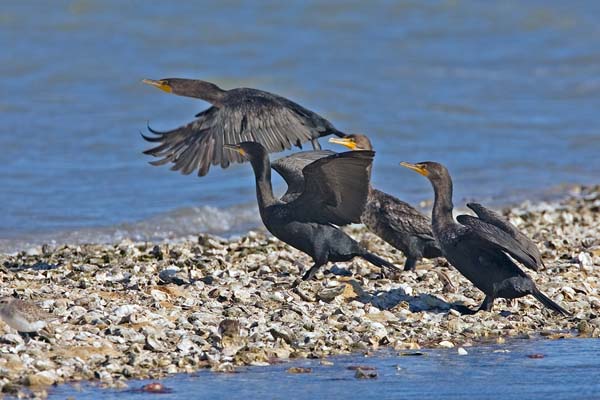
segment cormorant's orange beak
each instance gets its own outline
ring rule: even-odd
[[[161,80],[144,79],[142,82],[158,88],[168,93],[172,93],[172,88],[169,84],[162,80]]]
[[[400,165],[407,168],[417,172],[422,175],[424,176],[428,176],[429,172],[425,167],[420,164],[414,164],[406,162],[401,162]]]
[[[351,150],[355,150],[357,146],[355,141],[353,139],[349,138],[339,138],[333,137],[329,139],[329,143],[339,144],[344,146],[350,149]]]
[[[238,152],[240,155],[245,156],[246,154],[246,153],[242,148],[240,145],[234,144],[225,144],[224,143],[223,148],[234,151]]]

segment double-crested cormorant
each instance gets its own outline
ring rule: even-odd
[[[416,164],[402,162],[401,165],[426,176],[432,184],[435,194],[432,218],[433,233],[441,248],[443,254],[451,264],[485,294],[485,299],[477,311],[482,310],[491,311],[495,298],[518,298],[531,294],[545,306],[564,315],[570,315],[569,312],[543,294],[536,286],[532,279],[515,264],[508,255],[530,268],[536,265],[527,244],[513,234],[498,226],[497,221],[491,224],[484,219],[468,216],[457,217],[459,224],[453,220],[452,181],[447,169],[443,165],[433,162],[424,162]]]
[[[442,253],[433,236],[430,219],[408,204],[391,195],[370,187],[367,202],[360,221],[371,231],[385,241],[405,254],[406,260],[403,270],[408,271],[415,269],[417,261],[424,257],[429,258],[441,257]],[[340,138],[331,138],[329,142],[343,145],[353,150],[372,150],[371,141],[364,135],[355,134]]]
[[[243,142],[236,145],[225,144],[224,147],[236,151],[250,161],[255,174],[258,206],[262,220],[268,230],[277,238],[312,257],[315,264],[303,276],[303,280],[312,279],[319,267],[329,262],[343,262],[359,256],[379,267],[384,267],[396,270],[394,265],[369,252],[335,225],[340,226],[359,221],[368,194],[369,170],[374,155],[372,151],[336,153],[316,160],[302,168],[303,182],[302,191],[293,195],[294,199],[287,202],[275,198],[272,190],[271,179],[271,167],[267,151],[261,144],[253,142]]]
[[[344,137],[344,133],[338,130],[327,120],[315,113],[283,97],[257,89],[243,88],[224,90],[212,83],[200,80],[170,78],[158,80],[145,79],[143,82],[177,95],[201,99],[213,105],[196,115],[197,119],[186,125],[170,131],[160,132],[147,127],[156,137],[143,136],[147,141],[161,143],[143,153],[162,158],[150,163],[154,165],[173,164],[171,170],[179,170],[184,174],[189,174],[196,169],[201,177],[207,174],[211,164],[226,168],[233,162],[242,162],[243,158],[238,153],[223,151],[223,144],[250,141],[261,143],[270,152],[278,152],[311,141],[314,149],[321,149],[317,138],[332,134]]]

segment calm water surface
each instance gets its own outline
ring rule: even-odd
[[[114,241],[126,236],[155,240],[206,231],[226,235],[259,225],[249,165],[222,170],[215,168],[202,179],[147,165],[149,158],[140,153],[147,147],[139,135],[149,121],[156,129],[170,129],[189,122],[207,103],[166,94],[140,83],[141,79],[175,76],[204,78],[227,88],[239,86],[259,87],[293,99],[331,119],[342,131],[369,133],[378,151],[374,171],[375,186],[413,202],[433,197],[428,183],[421,177],[398,166],[399,161],[437,160],[447,164],[454,176],[457,205],[467,198],[499,204],[542,196],[549,189],[565,183],[598,183],[600,144],[600,2],[520,1],[485,2],[467,1],[339,2],[267,1],[256,4],[236,1],[175,3],[70,0],[49,2],[17,1],[3,3],[0,13],[0,74],[3,88],[0,92],[0,250],[11,250],[42,241]]]
[[[424,351],[425,355],[418,357],[399,356],[395,353],[384,352],[375,357],[348,356],[334,358],[334,366],[321,366],[318,361],[304,361],[267,367],[253,367],[244,369],[239,374],[218,374],[205,371],[190,375],[179,375],[160,381],[166,386],[173,389],[172,393],[155,396],[161,399],[197,398],[202,399],[368,399],[474,399],[533,400],[592,399],[600,397],[600,341],[596,339],[570,339],[555,341],[517,341],[502,345],[490,345],[467,349],[469,354],[465,356],[458,355],[456,349],[446,350]],[[129,390],[103,390],[86,386],[78,391],[67,385],[51,390],[49,398],[105,399],[146,398],[154,396],[133,391],[151,381],[131,381]],[[377,367],[378,378],[374,380],[357,380],[348,367],[358,365]],[[285,372],[291,366],[313,367],[313,373],[296,375]],[[535,359],[527,357],[533,354],[542,354],[545,358]]]

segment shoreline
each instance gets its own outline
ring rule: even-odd
[[[116,224],[95,226],[79,226],[67,229],[40,231],[24,231],[12,236],[0,236],[0,253],[16,254],[20,251],[36,252],[44,243],[56,247],[64,244],[79,245],[90,243],[101,244],[116,244],[126,239],[142,242],[171,243],[178,243],[188,240],[195,240],[199,231],[220,238],[233,239],[246,234],[251,231],[265,231],[259,217],[255,199],[253,198],[246,203],[221,208],[213,205],[206,205],[178,208],[164,211],[141,220],[125,221]],[[541,190],[517,196],[509,194],[502,198],[479,198],[475,200],[495,210],[517,207],[526,202],[537,204],[544,203],[555,205],[571,196],[586,184],[560,183]],[[410,203],[424,214],[430,214],[433,198],[428,198]],[[456,212],[469,212],[463,204],[476,199],[471,198],[464,198],[457,202]],[[403,199],[402,194],[391,192]]]
[[[128,240],[115,244],[45,246],[11,255],[0,254],[0,296],[17,294],[37,302],[59,319],[50,323],[45,341],[35,340],[26,343],[4,324],[0,323],[0,387],[5,393],[17,394],[26,387],[43,394],[45,385],[91,380],[113,387],[126,387],[128,379],[160,378],[168,374],[192,372],[204,368],[227,373],[242,365],[265,365],[289,358],[323,358],[333,355],[372,351],[384,347],[400,350],[471,346],[488,339],[501,341],[511,337],[600,337],[600,236],[600,186],[580,186],[567,198],[556,203],[526,202],[505,210],[513,222],[537,243],[548,268],[537,273],[527,270],[542,291],[574,314],[572,318],[562,317],[546,309],[529,295],[511,303],[497,299],[493,311],[464,316],[449,308],[452,303],[477,307],[484,295],[441,259],[419,261],[416,272],[402,273],[383,278],[379,270],[361,259],[325,266],[317,275],[317,279],[292,288],[292,284],[310,264],[310,258],[262,232],[251,232],[237,238],[227,239],[201,234],[196,240],[173,243],[135,243]],[[362,227],[352,226],[346,230],[372,251],[401,267],[405,257]]]

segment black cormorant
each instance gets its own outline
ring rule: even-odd
[[[233,162],[242,162],[243,158],[238,153],[223,151],[223,144],[250,141],[261,143],[270,152],[278,152],[311,141],[314,149],[321,149],[317,138],[332,134],[344,137],[344,133],[338,130],[327,120],[315,113],[283,97],[257,89],[243,88],[224,90],[212,83],[200,80],[170,78],[158,80],[145,79],[143,82],[177,95],[201,99],[213,105],[196,115],[197,119],[186,125],[170,131],[160,132],[147,127],[156,136],[152,137],[142,135],[147,141],[161,143],[143,153],[162,158],[150,163],[154,165],[173,164],[171,168],[187,175],[198,169],[198,176],[207,175],[211,164],[226,168]]]
[[[478,310],[491,311],[495,297],[511,299],[521,297],[531,294],[545,306],[564,315],[570,315],[570,313],[545,295],[538,289],[532,279],[515,264],[509,256],[531,268],[534,264],[527,245],[523,246],[523,241],[515,238],[513,234],[507,233],[505,229],[499,228],[496,223],[491,224],[482,219],[473,217],[459,216],[460,225],[453,220],[452,181],[447,169],[443,165],[433,162],[424,162],[416,164],[404,162],[400,164],[427,177],[433,186],[435,197],[432,215],[433,233],[441,248],[443,254],[452,265],[485,294],[485,298]]]
[[[274,197],[271,182],[271,166],[266,149],[261,144],[253,142],[243,142],[236,145],[225,144],[224,147],[233,150],[250,161],[255,175],[258,206],[262,220],[268,230],[277,238],[312,257],[315,264],[303,275],[302,280],[312,279],[319,267],[329,262],[343,262],[359,256],[377,266],[398,270],[394,265],[367,251],[349,236],[337,227],[359,221],[364,207],[368,192],[369,170],[374,155],[372,151],[338,153],[318,159],[302,168],[303,180],[302,192],[294,194],[294,199],[286,202]]]
[[[365,209],[361,217],[361,221],[369,230],[394,247],[402,251],[407,258],[403,270],[408,271],[415,269],[417,261],[423,258],[434,258],[442,256],[441,251],[433,236],[430,219],[407,203],[393,196],[376,189],[370,186],[369,193]],[[353,150],[372,150],[371,142],[366,135],[353,134],[342,138],[331,138],[329,142],[343,145]]]

